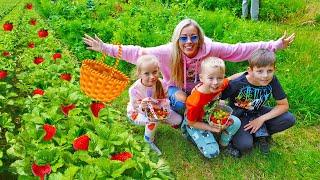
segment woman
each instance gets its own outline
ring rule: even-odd
[[[236,62],[242,61],[248,59],[253,51],[260,48],[268,49],[274,51],[286,48],[292,43],[295,37],[295,33],[287,37],[286,33],[276,41],[230,44],[215,42],[205,36],[203,31],[196,21],[189,19],[183,19],[176,27],[173,33],[171,42],[167,44],[154,47],[144,48],[139,46],[125,45],[122,48],[122,59],[135,65],[137,60],[141,55],[150,54],[155,55],[160,61],[160,69],[163,75],[164,82],[169,86],[168,93],[172,109],[182,115],[183,115],[185,108],[185,101],[187,96],[199,81],[199,67],[202,60],[209,56],[213,56],[218,57],[224,60]],[[83,39],[85,43],[89,46],[88,49],[108,54],[110,56],[114,57],[117,55],[118,45],[106,44],[96,36],[93,38],[87,35]]]

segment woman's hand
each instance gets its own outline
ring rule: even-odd
[[[287,36],[287,32],[285,30],[284,34],[280,39],[282,40],[283,48],[284,50],[286,48],[294,41],[295,37],[295,33],[294,33],[289,36]]]
[[[85,37],[83,37],[83,40],[86,45],[88,45],[87,49],[96,51],[101,52],[102,52],[103,41],[100,39],[99,38],[96,34],[94,38],[93,38],[90,36],[86,34],[85,33]]]

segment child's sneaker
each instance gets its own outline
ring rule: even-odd
[[[240,158],[241,156],[241,154],[239,150],[233,147],[234,146],[230,143],[226,146],[221,146],[222,151],[226,154],[233,156],[231,157]]]
[[[151,149],[155,151],[158,155],[162,155],[162,154],[159,148],[152,142],[148,142],[148,144],[149,144]]]
[[[268,154],[270,151],[269,142],[268,144],[267,137],[258,137],[257,140],[257,145],[262,153],[264,154]]]

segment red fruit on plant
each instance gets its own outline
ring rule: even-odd
[[[124,162],[129,159],[133,157],[133,155],[129,152],[122,152],[114,155],[112,155],[111,160],[116,160]]]
[[[10,56],[10,52],[8,51],[3,51],[2,55],[5,57],[6,57]]]
[[[0,70],[0,79],[5,79],[7,76],[7,71],[3,70]]]
[[[37,22],[36,19],[30,19],[29,22],[29,24],[35,26]]]
[[[50,164],[45,165],[41,166],[38,165],[34,163],[32,165],[32,172],[34,176],[39,176],[40,178],[40,180],[44,180],[44,178],[46,174],[50,174],[51,172],[51,168]]]
[[[27,3],[26,5],[26,9],[30,10],[34,7],[33,6],[31,3]]]
[[[38,35],[40,38],[44,38],[48,36],[48,30],[42,29],[38,31]]]
[[[62,105],[61,106],[61,110],[65,116],[68,116],[69,111],[75,108],[75,105],[73,104],[71,104],[66,106]]]
[[[67,73],[64,73],[60,75],[60,79],[67,80],[65,81],[70,81],[71,79],[71,74]]]
[[[62,57],[61,54],[62,53],[55,53],[53,56],[54,61],[55,60],[58,59]]]
[[[33,42],[29,42],[28,45],[29,48],[34,48],[35,47],[35,43]]]
[[[152,131],[154,129],[155,125],[155,123],[151,123],[147,125],[148,129]]]
[[[98,117],[99,115],[99,111],[104,108],[105,108],[105,105],[102,103],[92,103],[90,107],[92,112],[95,117]]]
[[[56,133],[56,129],[55,126],[47,124],[45,124],[44,123],[43,128],[46,133],[44,137],[44,141],[48,141],[51,140]]]
[[[88,150],[90,138],[86,135],[83,135],[77,138],[73,141],[73,146],[74,150],[83,150],[87,151]]]
[[[37,65],[45,61],[44,60],[42,57],[35,57],[33,62],[35,63],[33,64],[37,64]]]
[[[33,95],[37,95],[36,94],[40,95],[44,95],[44,90],[38,88],[33,91]]]
[[[6,21],[4,25],[3,23],[3,27],[4,31],[12,31],[13,27],[13,24],[7,21],[7,23]]]

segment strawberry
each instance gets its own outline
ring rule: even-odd
[[[29,24],[35,26],[37,22],[35,18],[34,20],[33,18],[29,20]]]
[[[50,164],[45,165],[41,166],[38,165],[34,163],[32,165],[32,172],[35,176],[39,176],[40,178],[40,180],[44,180],[44,178],[46,174],[50,174],[51,172],[51,168]]]
[[[61,55],[62,54],[58,52],[54,54],[53,57],[54,60],[58,59],[62,57]]]
[[[90,107],[92,112],[95,117],[98,117],[99,115],[99,111],[104,108],[105,108],[105,105],[102,103],[95,102],[97,103],[92,103]]]
[[[44,38],[48,36],[48,30],[42,29],[41,28],[38,32],[39,39],[40,38]]]
[[[35,57],[33,62],[35,63],[33,64],[37,64],[37,65],[45,61],[44,60],[42,57]]]
[[[7,71],[3,70],[0,70],[0,79],[5,79],[7,76]]]
[[[27,3],[25,7],[26,7],[26,9],[30,10],[34,7],[33,6],[31,3]]]
[[[116,154],[112,155],[111,160],[116,160],[124,162],[129,159],[133,157],[133,155],[129,152],[123,152]]]
[[[60,79],[67,80],[65,81],[70,81],[71,79],[71,74],[67,73],[64,73],[60,75]]]
[[[8,51],[3,51],[2,55],[5,57],[6,57],[10,56],[10,52]]]
[[[3,27],[4,31],[12,31],[13,27],[13,24],[12,23],[7,21],[7,23],[6,21],[4,25],[3,23]]]
[[[61,110],[65,116],[68,116],[69,111],[75,108],[75,105],[73,104],[71,104],[66,106],[62,105],[61,106]]]
[[[33,42],[29,42],[28,45],[29,48],[34,48],[35,47],[35,43]]]
[[[73,141],[73,146],[74,150],[83,150],[87,151],[88,150],[90,138],[86,135],[83,135],[77,138]]]
[[[33,95],[37,95],[36,94],[40,95],[44,95],[44,90],[37,88],[33,91]]]
[[[56,133],[56,129],[55,126],[47,124],[45,124],[44,123],[43,128],[46,133],[44,137],[44,141],[48,141],[51,140]]]
[[[151,131],[154,129],[155,125],[155,123],[151,123],[147,125],[148,129]]]

